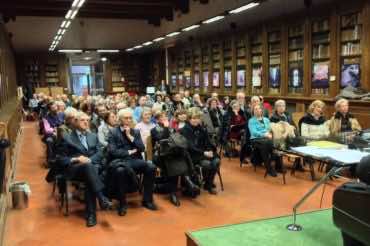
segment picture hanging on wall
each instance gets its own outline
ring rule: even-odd
[[[355,63],[353,64],[343,64],[341,70],[341,86],[342,88],[346,87],[350,85],[353,87],[359,87],[360,85],[360,75],[361,73],[360,64]]]
[[[238,70],[237,73],[237,86],[239,87],[243,87],[245,86],[245,82],[246,72],[245,70]]]
[[[204,71],[203,74],[203,85],[206,89],[209,85],[209,73],[208,71]]]
[[[262,76],[262,67],[260,66],[258,67],[254,67],[252,71],[252,86],[257,87],[261,86]]]
[[[281,77],[280,66],[271,66],[269,69],[269,87],[272,88],[279,88],[280,86],[280,79]]]
[[[176,87],[177,83],[177,76],[176,75],[172,75],[171,78],[172,86],[175,87]]]
[[[317,63],[313,64],[312,79],[312,88],[314,89],[318,89],[329,88],[329,63],[327,62],[319,62],[321,63]]]
[[[212,86],[215,87],[220,87],[219,72],[213,72],[213,78],[212,83],[213,81]]]
[[[191,77],[189,76],[185,76],[185,88],[187,88],[187,89],[191,87]]]
[[[200,87],[200,77],[199,72],[195,72],[194,75],[194,87],[198,87],[196,88]]]
[[[224,73],[224,87],[232,87],[232,77],[231,72],[230,70],[226,70]]]
[[[303,72],[301,68],[295,67],[293,68],[291,68],[289,72],[289,86],[295,88],[299,88],[303,87]]]
[[[180,74],[178,76],[178,82],[180,86],[183,86],[183,76],[184,75]]]

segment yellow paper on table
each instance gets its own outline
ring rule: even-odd
[[[311,146],[321,148],[340,149],[345,148],[346,146],[341,144],[329,141],[312,141],[307,143],[307,146]]]

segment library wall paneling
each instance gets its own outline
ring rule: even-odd
[[[329,6],[321,6],[308,12],[294,13],[289,17],[269,20],[261,24],[256,23],[257,28],[250,27],[232,32],[225,31],[221,40],[211,36],[198,41],[201,46],[203,72],[209,70],[209,85],[215,91],[222,95],[234,94],[237,89],[244,89],[248,95],[257,94],[266,95],[299,96],[317,98],[334,97],[340,92],[341,84],[346,82],[342,79],[343,71],[352,64],[354,71],[359,70],[358,75],[353,74],[350,80],[359,80],[362,88],[370,90],[370,25],[369,19],[370,5],[369,1],[359,1],[347,8],[348,1],[339,1]],[[224,87],[225,72],[229,65],[231,60],[231,86]],[[245,88],[238,85],[238,72],[240,74],[245,60]],[[270,77],[280,71],[280,87]],[[173,57],[181,56],[180,47],[175,46],[172,50]],[[231,57],[225,45],[231,39]],[[357,19],[351,16],[359,15],[360,24],[351,24]],[[188,44],[181,43],[181,49],[186,51]],[[201,87],[203,84],[204,76],[201,76]],[[204,93],[204,87],[199,90]],[[214,77],[218,81],[212,82]],[[245,52],[243,47],[245,41]],[[357,56],[362,58],[356,60]],[[177,64],[179,69],[181,64]],[[357,49],[362,52],[354,51]]]

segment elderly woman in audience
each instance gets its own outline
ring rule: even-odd
[[[214,179],[217,172],[219,168],[220,163],[220,159],[217,153],[216,148],[211,142],[207,130],[201,126],[201,117],[202,111],[198,108],[194,107],[189,109],[188,116],[189,118],[185,126],[180,130],[180,134],[181,134],[187,139],[188,145],[188,150],[194,165],[198,165],[202,167],[203,177],[205,182],[203,188],[213,195],[217,194],[217,191],[215,189]]]
[[[229,127],[228,134],[227,138],[230,139],[240,140],[241,138],[241,130],[243,130],[247,121],[247,119],[244,114],[240,107],[240,103],[237,101],[232,101],[231,104],[231,109],[232,109],[231,113],[230,118],[227,124],[227,127]]]
[[[283,100],[277,100],[274,105],[274,113],[273,111],[271,118],[270,116],[270,121],[271,123],[286,122],[291,125],[294,126],[295,126],[291,115],[286,109],[286,102]]]
[[[259,155],[263,161],[266,169],[267,169],[267,174],[273,177],[277,176],[276,170],[272,167],[271,162],[273,157],[272,154],[273,149],[272,134],[271,129],[270,122],[268,118],[263,116],[263,110],[261,104],[255,104],[252,109],[253,117],[249,120],[248,125],[251,137],[252,144]],[[276,162],[276,169],[279,170],[282,168]]]
[[[183,109],[181,110],[177,110],[175,113],[174,117],[171,121],[169,126],[177,132],[181,130],[185,125],[188,117],[187,112],[187,111]]]
[[[103,147],[107,147],[108,145],[108,137],[110,130],[112,130],[117,124],[117,118],[115,113],[111,111],[107,111],[109,112],[105,112],[103,116],[103,120],[98,129],[98,139],[100,143]]]
[[[221,136],[220,136],[223,124],[223,115],[220,108],[218,106],[219,103],[217,99],[213,98],[209,98],[207,101],[207,108],[210,118],[212,125],[213,130],[214,128],[216,140],[219,141]]]
[[[157,123],[155,127],[151,131],[151,135],[153,148],[154,152],[153,163],[161,169],[161,174],[162,182],[159,184],[157,184],[157,191],[165,193],[169,193],[169,197],[172,204],[176,206],[180,206],[180,202],[176,194],[178,183],[179,176],[183,176],[183,181],[191,195],[194,199],[198,195],[200,191],[198,186],[194,185],[190,178],[194,170],[191,162],[187,154],[184,149],[180,149],[176,148],[170,150],[171,153],[164,155],[159,155],[160,151],[161,141],[169,139],[171,134],[171,130],[169,127],[169,122],[165,112],[158,112],[155,116]]]
[[[324,117],[325,103],[319,100],[314,100],[309,107],[306,115],[300,119],[299,124],[300,134],[304,137],[309,140],[313,140],[324,139],[328,137],[330,133],[328,123]]]
[[[138,104],[138,106],[136,106],[133,112],[133,119],[136,121],[134,122],[139,122],[141,117],[142,112],[147,102],[147,98],[145,96],[141,96],[139,99]]]
[[[355,117],[350,113],[349,112],[349,104],[348,100],[344,99],[339,99],[335,104],[335,108],[336,112],[334,116],[333,115],[329,122],[329,127],[330,133],[331,135],[336,136],[340,135],[342,133],[354,132],[358,132],[362,129],[359,123]]]
[[[151,108],[144,108],[141,115],[141,120],[140,122],[136,124],[135,129],[139,130],[141,137],[143,144],[144,142],[145,147],[147,147],[146,144],[151,131],[155,126],[156,125],[151,122],[152,113],[150,109]]]
[[[193,105],[193,107],[199,107],[197,108],[203,109],[204,107],[204,105],[201,99],[199,94],[194,94],[192,99]]]

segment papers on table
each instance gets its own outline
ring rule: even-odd
[[[342,144],[337,143],[329,141],[312,141],[307,143],[307,146],[310,146],[322,148],[339,149],[345,148],[346,146]]]
[[[347,164],[359,163],[362,158],[366,156],[370,155],[370,153],[358,151],[359,150],[353,150],[344,148],[340,149],[322,148],[317,147],[313,146],[305,146],[303,147],[295,147],[291,148],[292,150],[302,154],[312,156],[318,158],[328,158],[342,163]]]

